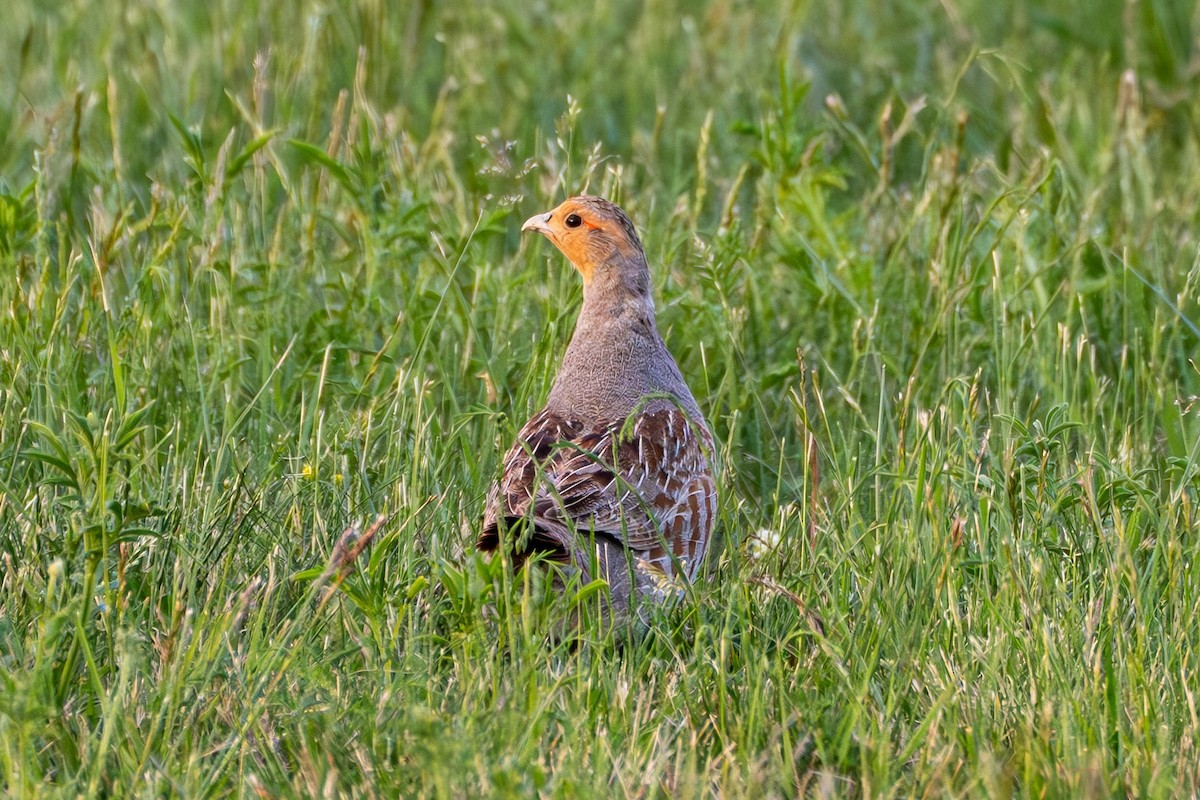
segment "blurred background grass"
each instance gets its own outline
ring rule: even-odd
[[[0,37],[0,778],[7,793],[501,796],[894,794],[1165,795],[1196,793],[1197,500],[1200,493],[1197,12],[1190,3],[1043,3],[602,2],[586,9],[564,3],[89,3],[10,3]],[[621,647],[597,630],[579,648],[545,642],[546,619],[562,602],[471,557],[469,543],[502,450],[545,394],[579,307],[577,279],[551,249],[518,242],[518,221],[583,189],[618,200],[639,224],[654,270],[662,330],[722,441],[722,548],[707,582],[645,640]],[[337,592],[327,568],[342,530],[384,514],[388,522]]]

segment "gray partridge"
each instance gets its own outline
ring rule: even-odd
[[[502,476],[488,496],[478,547],[492,553],[512,540],[514,566],[519,566],[535,551],[578,570],[584,582],[603,577],[610,587],[612,610],[622,616],[641,601],[661,602],[678,596],[681,582],[696,577],[710,541],[716,513],[716,490],[710,463],[714,444],[703,415],[657,330],[649,269],[640,240],[631,221],[617,205],[598,197],[580,195],[526,221],[521,230],[542,233],[563,253],[583,278],[584,298],[577,325],[544,408],[528,421],[504,459]]]

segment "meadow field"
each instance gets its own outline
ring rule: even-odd
[[[956,0],[331,1],[10,0],[0,23],[0,794],[15,797],[1176,797],[1200,793],[1200,11],[1174,0],[1003,2]],[[720,471],[720,542],[703,578],[642,637],[587,625],[572,639],[546,633],[602,586],[577,587],[561,598],[472,552],[486,491],[519,427],[543,401],[581,305],[579,278],[547,242],[518,234],[523,219],[583,190],[621,203],[640,228],[654,276],[660,328],[715,430]]]

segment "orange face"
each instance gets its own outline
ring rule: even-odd
[[[641,249],[632,225],[618,208],[607,201],[587,196],[568,199],[551,211],[533,216],[522,225],[522,231],[534,230],[546,236],[568,259],[581,275],[585,285],[589,284],[598,265],[618,260],[628,260],[641,256]]]

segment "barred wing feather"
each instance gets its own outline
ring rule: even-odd
[[[525,519],[534,526],[526,550],[547,549],[563,560],[577,559],[584,545],[583,537],[592,532],[614,538],[668,577],[680,572],[690,580],[705,554],[714,524],[717,493],[707,457],[712,450],[712,438],[702,423],[696,424],[671,403],[656,403],[635,417],[630,426],[625,419],[591,426],[544,409],[523,427],[517,442],[505,458],[503,476],[488,498],[479,547],[490,551],[499,546],[501,530]]]

